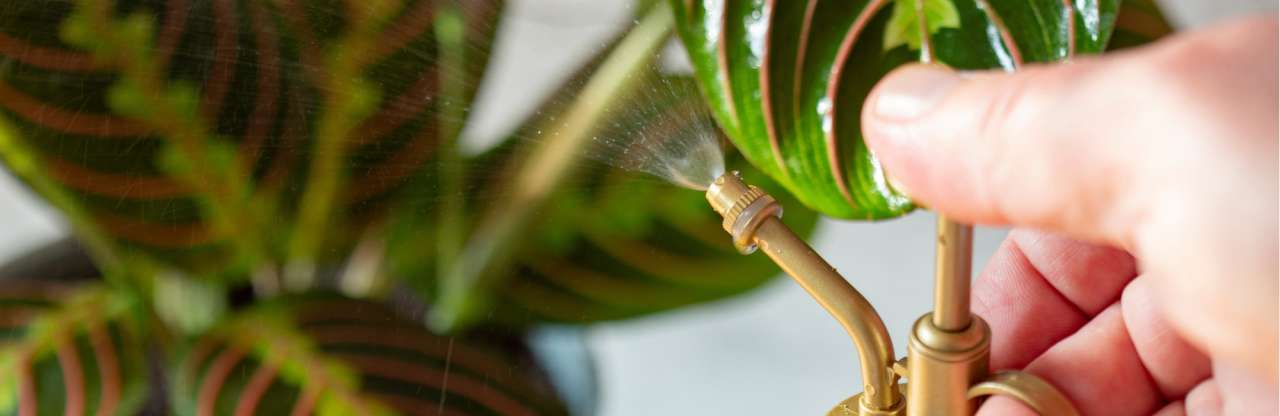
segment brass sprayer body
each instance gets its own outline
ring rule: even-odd
[[[972,415],[981,396],[1000,394],[1019,399],[1043,415],[1077,415],[1073,405],[1050,384],[1030,374],[1018,372],[988,373],[990,330],[982,319],[971,314],[969,306],[969,283],[972,235],[971,227],[939,217],[935,282],[935,311],[924,315],[913,325],[906,360],[895,363],[892,344],[882,320],[869,301],[811,248],[780,221],[782,210],[777,201],[757,188],[743,183],[737,172],[729,172],[716,179],[707,190],[706,197],[715,211],[724,217],[724,227],[742,253],[749,254],[760,248],[815,299],[841,324],[852,339],[859,353],[864,390],[834,407],[828,414],[841,416],[892,415]],[[897,384],[903,375],[910,381],[904,387]]]

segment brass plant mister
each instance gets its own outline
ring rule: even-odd
[[[808,245],[781,222],[782,209],[776,200],[756,187],[745,184],[737,172],[729,172],[716,179],[707,190],[706,197],[715,211],[724,217],[723,226],[743,255],[760,249],[798,283],[842,325],[851,337],[860,357],[863,391],[840,403],[828,412],[828,416],[912,415],[972,415],[984,396],[1005,395],[1018,400],[1043,415],[1078,415],[1074,405],[1051,384],[1032,374],[1014,371],[990,373],[988,367],[991,332],[985,321],[971,313],[969,301],[973,227],[939,216],[937,226],[934,309],[914,322],[909,340],[907,358],[895,360],[891,340],[881,318],[869,301]]]

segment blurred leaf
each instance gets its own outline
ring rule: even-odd
[[[958,12],[949,0],[923,0],[924,18],[921,17],[921,11],[917,9],[917,1],[895,1],[892,16],[885,31],[882,49],[888,50],[905,45],[912,49],[920,49],[922,45],[922,30],[919,26],[923,20],[928,26],[928,34],[936,33],[943,28],[957,29],[960,25]]]
[[[778,267],[762,256],[743,256],[736,251],[721,224],[722,220],[709,209],[703,194],[624,174],[608,171],[599,173],[597,185],[589,190],[590,204],[579,208],[569,251],[550,253],[531,245],[519,252],[517,273],[497,289],[493,319],[510,324],[538,322],[589,323],[635,317],[729,297],[756,288],[781,274]],[[751,182],[777,195],[786,208],[785,223],[800,235],[807,235],[815,228],[817,215],[801,206],[765,177],[753,171],[744,162],[731,165],[743,171]],[[626,223],[609,220],[624,215],[627,211],[641,211]],[[538,233],[559,232],[563,230],[540,225]],[[639,206],[633,202],[634,195],[647,195],[645,203]],[[694,209],[698,215],[688,215]]]
[[[17,34],[20,50],[0,49],[10,63],[0,68],[0,113],[14,119],[17,146],[0,147],[7,160],[38,162],[18,172],[29,183],[52,183],[40,193],[64,195],[90,226],[111,237],[109,249],[158,260],[149,270],[175,270],[175,276],[273,276],[272,268],[315,252],[324,255],[304,273],[323,273],[351,255],[354,241],[375,229],[386,231],[385,273],[418,289],[444,314],[468,315],[469,323],[491,318],[518,325],[542,321],[588,322],[634,316],[728,296],[757,286],[778,273],[772,264],[738,256],[701,194],[594,166],[572,176],[582,145],[527,162],[540,146],[513,142],[488,155],[464,160],[453,145],[481,77],[500,9],[495,2],[410,2],[367,11],[372,21],[354,29],[344,6],[321,2],[152,4],[126,0],[102,15],[105,0],[83,0],[88,12],[65,7],[14,6],[0,17],[0,32]],[[653,57],[667,37],[670,13],[661,3],[645,12],[658,13],[637,51],[610,70],[604,52],[574,76],[556,99],[588,95],[584,102],[552,100],[517,136],[554,136],[571,119],[577,138],[590,145],[590,132],[616,137],[638,134],[674,138],[691,127],[712,125],[692,80],[658,73]],[[155,284],[154,306],[167,323],[187,331],[201,329],[219,315],[222,287],[174,277]],[[803,233],[812,228],[816,217],[786,201],[790,223]],[[475,272],[481,283],[446,296],[452,278]],[[118,45],[98,38],[140,38],[137,27],[151,28],[143,45]],[[248,256],[231,251],[232,239],[249,241]],[[513,224],[502,233],[486,234],[481,231],[504,220]],[[155,61],[149,65],[121,66],[121,56]],[[524,191],[537,196],[519,203],[501,202]],[[61,37],[27,27],[62,27]],[[674,92],[656,97],[645,93],[657,86]],[[174,117],[162,119],[153,111],[159,104]],[[170,292],[204,294],[186,300]],[[565,278],[593,287],[565,286]],[[644,296],[625,299],[633,288]],[[534,305],[547,292],[546,305]],[[193,189],[204,182],[221,185]]]
[[[0,115],[12,121],[12,145],[0,149],[7,164],[32,162],[36,169],[15,169],[21,178],[50,199],[55,191],[86,215],[85,222],[110,237],[114,251],[140,254],[193,275],[243,276],[266,261],[279,263],[292,234],[325,248],[318,262],[336,264],[361,232],[409,194],[430,191],[431,185],[413,183],[432,167],[435,146],[458,132],[440,126],[458,120],[479,83],[501,9],[500,1],[387,1],[349,13],[344,3],[319,1],[253,2],[198,1],[193,3],[131,0],[83,0],[78,3],[42,0],[8,4],[0,14]],[[324,173],[343,177],[341,186],[326,201],[338,215],[326,216],[324,226],[293,226],[295,219],[304,186],[316,174],[302,168],[319,153],[312,146],[322,119],[343,119],[357,128],[343,137],[344,155],[338,167]],[[366,14],[384,22],[373,27],[375,42],[352,47],[368,53],[354,78],[326,78],[328,67],[348,62],[335,46],[344,39],[344,22]],[[436,65],[448,49],[465,49],[465,70],[444,80]],[[466,41],[439,44],[434,15],[456,15],[451,25]],[[351,93],[336,108],[325,105],[325,97],[337,88]],[[449,100],[440,99],[443,84],[454,88]]]
[[[489,255],[476,282],[450,293],[447,280],[465,276],[443,274],[438,285],[415,285],[432,305],[433,323],[451,331],[491,320],[518,326],[541,322],[585,323],[628,318],[734,295],[761,285],[780,272],[766,259],[744,257],[737,253],[702,193],[686,190],[639,173],[625,172],[597,163],[571,167],[562,185],[545,194],[533,194],[522,186],[530,181],[520,175],[544,173],[547,166],[535,164],[521,171],[534,149],[554,148],[576,159],[590,153],[595,160],[621,162],[629,151],[650,156],[663,141],[688,139],[687,132],[706,130],[710,140],[719,140],[706,106],[691,78],[661,74],[655,48],[667,37],[647,38],[644,47],[629,51],[621,35],[565,82],[513,136],[532,136],[540,139],[503,146],[477,158],[470,174],[481,189],[468,200],[471,212],[489,212],[480,220],[509,227],[507,235],[484,231],[485,223],[472,224],[467,256]],[[784,198],[789,210],[786,221],[804,235],[814,228],[815,215]],[[627,75],[601,75],[600,67],[624,54],[641,54],[627,62],[632,66]],[[399,254],[390,256],[398,275],[424,275],[425,258],[415,267]],[[618,83],[606,102],[588,101],[601,98],[584,90],[603,81]],[[587,109],[599,115],[583,130],[559,131],[570,120],[582,120]],[[563,145],[566,135],[583,135],[581,144]],[[396,239],[388,247],[421,247],[414,243]],[[770,183],[758,175],[747,174],[767,187]],[[638,25],[657,19],[649,14]],[[482,239],[502,235],[507,241]],[[650,13],[669,13],[663,7]],[[521,196],[513,202],[507,195]]]
[[[206,330],[220,320],[226,311],[226,294],[223,287],[210,282],[193,279],[175,272],[159,273],[155,280],[152,302],[160,319],[171,327],[186,333],[198,333]]]
[[[570,224],[539,222],[532,228],[537,234],[572,232],[568,250],[550,251],[538,245],[524,245],[517,255],[516,275],[497,288],[496,319],[515,324],[541,321],[584,323],[630,318],[724,298],[750,290],[780,275],[778,267],[762,256],[741,256],[722,227],[722,219],[711,210],[702,192],[692,191],[650,178],[595,164],[585,169],[578,186],[558,192],[540,217],[572,217]],[[595,134],[601,137],[653,137],[680,141],[680,134],[714,124],[692,78],[649,73],[636,90],[645,92],[619,103],[602,122],[606,125]],[[797,203],[768,179],[732,155],[729,168],[742,170],[747,179],[778,196],[786,209],[784,222],[803,237],[815,228],[817,216]],[[620,160],[624,151],[649,152],[653,149],[597,148],[604,160]],[[557,203],[572,193],[586,204],[563,206]],[[636,146],[654,144],[637,141]]]
[[[137,118],[144,117],[148,110],[147,102],[140,88],[135,81],[125,80],[113,84],[109,87],[106,93],[106,102],[108,107],[113,111],[122,115]]]
[[[860,219],[890,218],[910,211],[913,205],[889,186],[879,164],[862,142],[860,119],[862,102],[875,82],[897,66],[916,60],[936,61],[960,69],[1002,68],[1010,71],[1025,63],[1059,61],[1077,54],[1100,53],[1110,37],[1119,5],[1117,0],[928,0],[920,11],[915,0],[802,1],[728,0],[717,2],[685,2],[672,0],[678,31],[694,65],[696,77],[721,126],[748,161],[765,171],[810,207],[833,217]]]
[[[60,284],[8,280],[0,292],[0,415],[52,415],[75,414],[120,415],[134,414],[141,408],[147,390],[146,345],[126,296],[92,285],[71,286]]]
[[[216,414],[282,415],[308,408],[320,415],[375,414],[518,415],[562,415],[568,412],[523,345],[511,338],[443,337],[426,332],[418,323],[402,319],[383,305],[326,295],[309,295],[279,300],[245,311],[191,343],[182,355],[172,375],[174,412],[179,415]]]
[[[452,266],[441,273],[438,292],[430,316],[431,325],[438,330],[453,331],[471,325],[481,319],[491,300],[490,292],[511,274],[511,260],[525,232],[552,195],[577,171],[585,148],[593,145],[593,133],[605,125],[602,119],[608,116],[608,108],[623,102],[641,86],[655,54],[669,35],[671,16],[665,6],[646,11],[636,24],[578,74],[591,74],[566,97],[574,97],[563,106],[557,106],[536,121],[532,144],[521,148],[522,153],[506,162],[506,176],[498,178],[492,184],[498,197],[483,209],[476,225]]]

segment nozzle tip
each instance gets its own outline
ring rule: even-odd
[[[714,180],[706,192],[706,198],[714,210],[719,214],[723,216],[731,209],[741,196],[747,193],[751,188],[743,182],[738,171],[729,171]]]
[[[731,171],[717,178],[708,188],[706,196],[713,209],[724,218],[723,227],[733,238],[735,246],[745,255],[754,251],[756,247],[752,237],[757,227],[768,217],[781,217],[781,208],[774,199],[759,189],[744,183],[737,171]]]

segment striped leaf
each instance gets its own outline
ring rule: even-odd
[[[0,147],[5,163],[35,165],[39,179],[18,171],[28,181],[51,181],[122,251],[145,254],[194,271],[235,272],[236,259],[258,263],[294,240],[319,240],[312,246],[345,245],[367,224],[378,221],[405,192],[422,192],[412,181],[431,166],[437,146],[453,139],[481,77],[501,5],[491,0],[379,2],[391,5],[362,38],[347,34],[363,13],[350,13],[341,2],[291,0],[272,2],[245,0],[37,0],[7,4],[0,11],[0,116],[10,127],[4,135],[16,144]],[[277,219],[307,217],[293,213],[315,205],[330,206],[322,227],[295,227],[306,231],[287,232],[292,226]],[[317,169],[316,156],[334,154],[318,147],[321,137],[337,137],[342,156],[333,169]],[[319,203],[302,203],[317,176],[335,176],[333,192],[319,192]],[[104,24],[79,9],[109,8]],[[333,71],[343,65],[353,66],[348,79]],[[128,49],[121,40],[142,40],[142,44]],[[232,250],[238,239],[248,249]],[[316,253],[336,252],[311,248]]]
[[[132,415],[139,410],[145,398],[147,382],[145,345],[136,324],[127,315],[131,307],[113,292],[90,286],[75,287],[8,280],[0,294],[0,415]]]
[[[693,63],[702,90],[721,126],[748,160],[778,181],[808,206],[832,217],[859,219],[879,219],[902,215],[914,206],[890,187],[875,157],[864,146],[859,123],[862,101],[875,82],[895,67],[913,61],[935,61],[960,69],[1000,68],[1011,71],[1027,63],[1066,60],[1077,54],[1100,53],[1109,42],[1120,0],[873,0],[839,1],[722,0],[702,2],[671,0],[679,33]]]
[[[589,168],[572,192],[558,192],[531,235],[531,241],[516,254],[517,266],[507,283],[497,288],[499,318],[515,322],[540,321],[585,323],[634,317],[732,296],[757,287],[780,274],[776,266],[761,256],[744,256],[737,252],[722,225],[723,220],[710,209],[703,193],[676,188],[665,183],[603,167]],[[636,99],[626,101],[615,122],[598,133],[600,137],[625,137],[630,135],[667,140],[685,140],[700,127],[714,123],[691,78],[660,76],[648,82],[662,94],[642,94]],[[796,232],[806,236],[815,228],[817,216],[792,199],[767,178],[733,156],[729,168],[741,170],[749,180],[778,196],[787,210],[783,220]],[[607,148],[605,159],[623,160],[628,152],[646,154],[650,148]],[[635,146],[655,146],[652,142],[638,141]]]
[[[777,267],[761,256],[743,256],[736,251],[721,225],[721,220],[706,208],[706,199],[699,193],[671,189],[617,174],[603,176],[583,199],[567,200],[550,214],[577,227],[578,233],[567,235],[549,226],[542,226],[534,238],[541,243],[537,250],[525,250],[519,257],[519,266],[509,282],[497,288],[496,319],[512,322],[556,322],[585,323],[630,318],[724,298],[754,289],[781,274]],[[817,216],[788,198],[781,203],[788,208],[784,220],[794,231],[807,235],[814,228]],[[744,172],[752,182],[779,196],[780,189],[757,172]],[[652,203],[657,209],[640,214],[627,212],[629,206]],[[626,222],[605,219],[627,217]]]
[[[30,182],[48,182],[126,253],[145,253],[194,270],[229,268],[242,275],[264,263],[284,262],[299,240],[314,245],[323,226],[307,226],[308,187],[314,177],[316,155],[332,155],[319,142],[341,128],[330,125],[333,90],[347,88],[350,101],[373,100],[379,104],[356,124],[347,158],[337,170],[348,172],[345,218],[332,224],[348,242],[390,210],[412,218],[391,218],[386,257],[395,276],[434,293],[441,256],[447,260],[448,226],[473,227],[468,217],[450,217],[440,205],[458,193],[470,193],[462,212],[481,212],[502,184],[491,179],[510,158],[508,154],[463,161],[449,142],[460,129],[492,36],[497,6],[484,2],[409,2],[389,17],[371,57],[360,57],[340,26],[345,22],[339,6],[321,2],[174,1],[121,3],[110,16],[124,27],[97,29],[72,7],[17,6],[0,21],[0,51],[11,64],[0,69],[0,86],[30,99],[31,109],[0,105],[0,116],[10,120],[15,144],[4,149],[9,161],[21,159],[38,168],[21,172]],[[530,226],[536,241],[554,244],[520,244],[501,280],[485,288],[505,321],[523,323],[546,320],[584,322],[628,317],[732,295],[757,286],[778,273],[771,264],[736,256],[700,194],[595,168],[568,190],[557,191],[555,211]],[[662,78],[646,67],[640,84],[663,85],[674,94],[633,97],[599,123],[601,136],[674,136],[688,125],[711,125],[690,79]],[[149,116],[134,75],[111,59],[118,45],[97,45],[82,38],[109,32],[129,33],[137,25],[150,48],[129,52],[152,58],[164,71],[161,93],[176,104],[190,97],[198,116],[183,126],[160,125]],[[196,189],[182,178],[194,168],[172,153],[172,132],[195,135],[203,149],[216,153],[226,143],[231,166],[246,165],[240,186],[251,194],[231,197],[229,205],[251,207],[214,218],[219,203],[209,200],[216,189]],[[354,85],[338,83],[340,66],[324,61],[329,55],[368,61]],[[230,238],[247,239],[255,257],[242,266],[228,266]],[[129,134],[70,134],[71,121],[88,130],[133,126]],[[812,229],[814,216],[794,208],[787,218],[800,230]],[[62,59],[45,59],[55,52],[85,60],[85,67],[68,68]],[[62,36],[29,29],[32,22],[64,27]],[[570,200],[601,215],[589,221],[571,210]],[[575,82],[589,78],[599,60],[582,69]],[[572,97],[580,83],[571,82],[558,98]],[[296,226],[269,221],[275,217],[295,218]],[[155,24],[138,23],[132,16],[155,17]],[[61,124],[40,114],[66,114]],[[109,3],[82,0],[81,8]],[[326,250],[345,258],[350,250]],[[596,262],[571,265],[579,257]],[[97,178],[78,186],[74,179]],[[472,167],[459,175],[456,166]],[[68,165],[77,171],[60,175]]]
[[[417,415],[562,415],[568,412],[522,345],[507,338],[441,337],[424,330],[420,323],[404,320],[383,305],[325,295],[311,295],[262,304],[233,318],[220,327],[192,342],[182,355],[171,376],[174,411],[179,415],[394,414]]]

